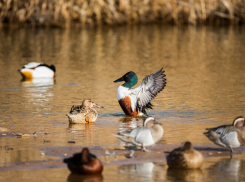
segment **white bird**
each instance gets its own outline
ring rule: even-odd
[[[49,65],[42,63],[32,62],[25,65],[19,70],[22,76],[27,79],[38,78],[54,78],[56,70],[54,65]]]
[[[147,118],[146,118],[143,124],[143,127],[139,127],[132,129],[127,130],[123,132],[121,132],[115,135],[117,137],[121,140],[127,143],[131,143],[137,146],[141,146],[141,148],[143,151],[147,151],[145,147],[148,146],[150,146],[158,142],[162,137],[164,133],[162,126],[158,125],[161,123],[156,122],[154,118],[153,117],[149,117]]]

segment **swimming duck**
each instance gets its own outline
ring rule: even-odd
[[[198,151],[193,148],[191,142],[187,141],[188,142],[183,143],[181,147],[174,149],[167,157],[167,163],[170,168],[174,168],[191,169],[197,169],[201,167],[204,159],[202,154]]]
[[[66,162],[69,169],[72,173],[83,174],[83,175],[88,174],[97,174],[102,172],[103,170],[103,166],[100,160],[94,155],[90,153],[88,148],[83,148],[81,153],[77,153],[73,155],[74,156],[66,159],[64,159],[65,164]]]
[[[230,155],[232,159],[233,152],[233,148],[237,148],[245,144],[245,122],[243,117],[241,116],[239,116],[235,118],[232,124],[228,125],[223,125],[213,128],[207,128],[208,131],[203,134],[208,137],[209,140],[220,146],[230,148]]]
[[[156,122],[154,118],[153,117],[149,117],[144,120],[143,127],[139,127],[132,129],[127,130],[114,135],[115,136],[121,140],[127,143],[132,143],[133,145],[140,146],[143,151],[147,151],[146,146],[150,146],[158,142],[162,137],[164,133],[162,126],[160,126],[160,123]]]
[[[96,110],[95,111],[94,107],[101,108],[103,108],[104,107],[97,104],[90,99],[85,99],[82,101],[82,105],[76,105],[78,106],[73,105],[71,108],[70,113],[67,115],[66,116],[68,117],[69,121],[71,124],[82,123],[91,123],[95,122],[98,116],[98,114]]]
[[[38,78],[51,78],[55,77],[55,74],[56,70],[54,65],[49,65],[42,63],[32,62],[25,65],[19,70],[22,76],[27,79]]]
[[[161,91],[163,90],[166,84],[165,74],[162,74],[165,72],[162,67],[161,69],[152,74],[146,76],[138,87],[134,88],[131,88],[137,83],[138,79],[135,73],[131,71],[125,74],[125,75],[118,79],[113,82],[118,82],[125,81],[125,83],[124,84],[119,86],[117,90],[117,98],[120,105],[125,114],[131,116],[138,116],[147,115],[146,110],[147,109],[152,109],[152,105],[150,101]]]

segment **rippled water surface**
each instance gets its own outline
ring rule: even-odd
[[[244,114],[245,105],[244,74],[245,66],[244,62],[245,50],[245,31],[244,27],[231,28],[227,27],[186,27],[182,28],[167,26],[148,25],[150,26],[135,26],[107,27],[83,30],[79,29],[0,29],[0,36],[0,151],[0,180],[7,181],[15,181],[19,179],[41,181],[47,180],[62,181],[86,180],[69,174],[68,169],[63,165],[50,169],[51,166],[38,168],[43,161],[58,161],[65,156],[58,147],[81,147],[86,146],[93,147],[98,146],[103,148],[110,147],[119,147],[122,143],[112,135],[125,128],[131,128],[142,125],[142,119],[126,118],[118,104],[116,96],[116,90],[120,83],[112,83],[128,71],[135,71],[140,81],[146,76],[163,67],[166,72],[167,86],[152,102],[155,108],[147,113],[162,123],[165,133],[159,144],[168,145],[178,145],[184,141],[189,140],[199,146],[214,145],[202,134],[206,128],[231,123],[236,116]],[[162,180],[171,181],[178,180],[187,181],[191,180],[196,181],[201,180],[210,181],[209,175],[213,177],[216,181],[245,180],[243,173],[245,163],[241,155],[237,155],[231,162],[228,158],[208,158],[201,171],[181,171],[177,174],[168,170],[165,162],[155,163],[150,162],[128,165],[106,165],[102,176],[97,176],[92,180],[118,181],[143,180],[147,181]],[[69,125],[66,115],[72,105],[81,103],[84,98],[91,98],[105,109],[97,109],[99,116],[95,124],[87,124]],[[22,81],[20,74],[17,70],[27,63],[32,61],[56,65],[57,72],[55,80],[40,80]],[[28,138],[16,138],[15,133],[30,134]],[[47,148],[51,148],[57,155],[44,155]],[[31,163],[30,167],[23,169],[15,166],[25,163]],[[67,142],[72,140],[76,141],[75,145]],[[34,138],[33,132],[38,133]],[[222,178],[223,174],[229,177]]]

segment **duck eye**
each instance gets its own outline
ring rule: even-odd
[[[128,75],[125,76],[128,77]]]

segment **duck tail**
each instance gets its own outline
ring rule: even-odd
[[[206,131],[208,132],[204,132],[203,134],[208,137],[210,135],[210,131]]]

